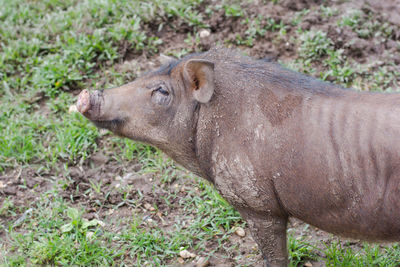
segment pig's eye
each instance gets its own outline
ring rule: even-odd
[[[165,87],[161,86],[156,87],[152,92],[152,101],[157,104],[160,105],[166,106],[169,104],[171,99],[169,91],[166,90]]]
[[[158,87],[155,91],[159,92],[160,93],[165,96],[168,96],[169,94],[168,90],[167,92],[163,87]]]

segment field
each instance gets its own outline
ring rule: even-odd
[[[165,55],[179,58],[189,53],[204,51],[216,45],[235,48],[256,58],[271,58],[291,69],[356,90],[393,92],[400,89],[400,0],[369,1],[277,0],[242,1],[232,0],[153,0],[147,1],[125,0],[0,0],[0,262],[1,266],[192,266],[201,261],[207,261],[210,266],[263,266],[261,256],[241,216],[220,197],[210,184],[184,170],[155,148],[116,137],[106,131],[98,130],[82,116],[68,110],[81,90],[111,88],[133,80],[142,73],[159,67]],[[400,262],[400,248],[398,244],[372,244],[338,238],[294,219],[288,231],[291,266],[398,266]],[[182,249],[193,253],[192,257],[181,257]],[[242,227],[246,235],[239,234]]]

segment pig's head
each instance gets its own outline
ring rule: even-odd
[[[161,149],[187,168],[191,169],[195,155],[194,143],[198,114],[200,106],[210,101],[214,92],[214,66],[212,62],[201,59],[190,58],[185,60],[173,62],[156,71],[125,85],[107,90],[90,92],[86,90],[82,91],[78,98],[77,106],[78,110],[98,127],[108,129],[118,135],[153,145]],[[197,172],[199,170],[191,170]]]

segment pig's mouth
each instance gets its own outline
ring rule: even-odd
[[[95,127],[109,129],[111,130],[119,128],[124,122],[124,120],[120,119],[114,119],[110,120],[92,120],[92,122],[97,126]]]
[[[90,94],[88,90],[84,90],[78,95],[77,106],[78,111],[94,123],[97,127],[102,128],[111,129],[109,130],[114,130],[121,126],[124,122],[124,120],[120,118],[110,118],[105,112],[105,102],[104,98],[103,91],[95,91]]]

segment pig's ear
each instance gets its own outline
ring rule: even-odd
[[[201,103],[207,103],[211,98],[214,92],[214,63],[206,60],[198,59],[191,59],[186,62],[183,68],[183,76],[186,87],[190,89],[193,93],[194,99]]]

